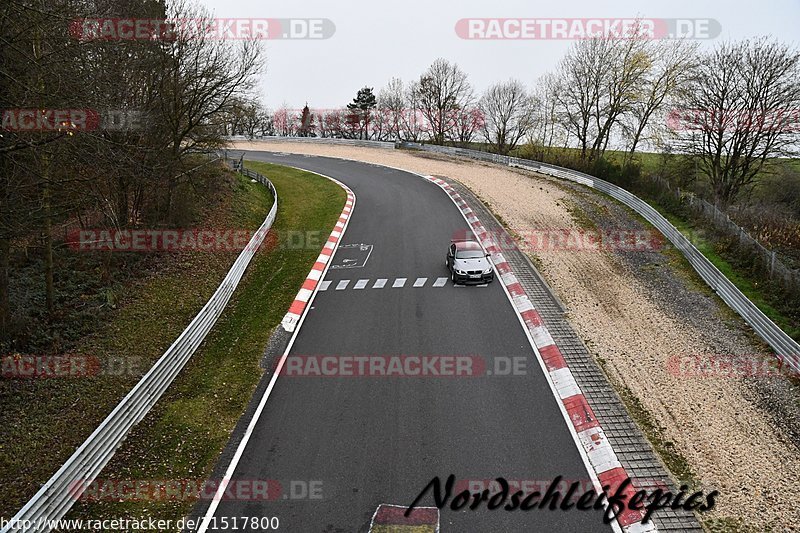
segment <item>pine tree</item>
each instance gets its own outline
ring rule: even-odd
[[[366,86],[359,90],[352,103],[348,104],[347,107],[350,112],[353,122],[357,121],[359,130],[359,139],[369,138],[369,126],[371,115],[371,110],[377,106],[377,100],[372,88]]]
[[[302,112],[300,119],[300,126],[298,130],[298,136],[303,137],[308,137],[315,136],[315,131],[316,127],[314,123],[314,116],[311,112],[306,102]]]

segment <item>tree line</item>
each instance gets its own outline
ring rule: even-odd
[[[3,116],[0,131],[0,331],[5,332],[10,318],[9,275],[15,253],[43,257],[46,288],[43,304],[50,313],[54,308],[54,238],[65,224],[121,229],[143,223],[155,225],[169,223],[179,202],[179,191],[191,184],[204,160],[196,155],[209,153],[224,145],[227,125],[226,115],[251,93],[263,64],[263,53],[258,41],[229,41],[205,37],[203,33],[126,39],[86,38],[78,30],[89,21],[210,19],[210,14],[200,7],[179,2],[166,4],[153,0],[5,0],[0,8],[0,110]]]
[[[716,204],[726,206],[753,185],[770,159],[796,156],[800,126],[800,55],[795,47],[764,38],[723,43],[703,52],[696,43],[684,40],[652,40],[635,30],[629,36],[576,40],[554,68],[530,88],[516,78],[499,82],[478,93],[465,72],[456,64],[440,57],[417,78],[408,82],[394,77],[375,94],[372,87],[362,87],[351,103],[339,109],[292,111],[285,106],[272,112],[253,102],[249,121],[241,119],[229,130],[233,134],[331,137],[462,145],[480,143],[495,153],[507,155],[524,143],[535,156],[546,160],[553,150],[574,150],[583,169],[590,170],[611,149],[624,152],[626,165],[639,149],[692,155],[698,171],[707,176]]]

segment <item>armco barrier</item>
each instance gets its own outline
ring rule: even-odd
[[[9,522],[2,532],[27,532],[49,531],[47,520],[61,519],[77,500],[82,491],[101,471],[112,457],[129,432],[149,411],[162,395],[205,338],[225,308],[251,260],[274,222],[277,213],[278,199],[274,186],[266,177],[246,169],[242,169],[244,174],[268,187],[274,199],[272,208],[261,226],[238,257],[216,292],[187,327],[147,373],[134,387],[99,426],[53,476],[41,488],[34,496]],[[31,527],[23,527],[27,522]]]
[[[360,146],[377,146],[383,148],[401,148],[421,150],[453,156],[459,156],[528,170],[575,182],[600,191],[618,200],[642,216],[664,235],[686,258],[704,280],[728,306],[738,313],[772,348],[781,362],[800,373],[800,345],[773,322],[756,306],[701,253],[689,241],[686,237],[650,205],[624,189],[601,179],[573,170],[535,161],[468,149],[407,142],[392,143],[377,141],[359,141],[323,138],[263,137],[255,140],[303,142]]]
[[[331,144],[388,149],[395,149],[395,142],[368,140],[331,138],[309,137],[264,136],[251,138],[244,136],[232,136],[227,138],[232,141],[284,142],[294,142],[324,144]]]
[[[573,170],[534,161],[473,150],[412,143],[400,143],[399,147],[417,149],[497,163],[540,173],[578,183],[600,191],[616,199],[635,211],[662,233],[686,258],[692,266],[710,287],[715,291],[726,304],[740,315],[772,348],[782,363],[787,365],[795,371],[800,372],[800,345],[772,321],[754,304],[699,251],[692,245],[688,239],[654,208],[636,196],[624,189],[601,179]]]

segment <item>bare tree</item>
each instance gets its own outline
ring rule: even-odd
[[[312,111],[317,118],[317,132],[319,137],[323,138],[330,137],[330,133],[327,126],[325,119],[329,111],[324,109],[313,109]]]
[[[629,113],[642,92],[642,87],[652,64],[649,51],[651,41],[646,38],[639,26],[635,25],[626,35],[577,41],[559,64],[555,94],[559,114],[565,126],[578,141],[582,160],[590,163],[602,155],[607,148],[615,127],[623,116]]]
[[[179,35],[167,46],[167,61],[160,73],[161,117],[167,125],[169,136],[168,143],[173,154],[177,160],[185,153],[205,148],[215,133],[208,128],[210,118],[223,111],[236,102],[236,96],[244,97],[253,89],[257,76],[263,67],[262,49],[259,42],[252,40],[231,41],[210,37],[200,31],[189,35]],[[211,15],[204,9],[195,5],[188,7],[179,3],[172,6],[169,15],[176,19],[189,17],[195,20],[211,22]]]
[[[467,75],[455,64],[441,58],[435,61],[420,78],[418,91],[421,111],[425,118],[431,126],[433,143],[443,144],[445,140],[452,137],[452,132],[456,129],[458,112],[466,107],[472,97],[472,89],[468,81]]]
[[[600,98],[595,102],[594,118],[596,122],[597,134],[589,155],[589,162],[603,155],[611,138],[615,125],[627,114],[631,112],[638,100],[652,63],[648,47],[652,40],[634,35],[627,38],[615,39],[610,40],[610,53],[611,67],[607,73],[607,77],[600,93]]]
[[[345,111],[338,109],[328,109],[315,111],[318,121],[318,132],[320,137],[331,138],[339,138],[343,137],[343,132]]]
[[[538,157],[543,157],[550,152],[551,148],[557,146],[567,146],[568,130],[562,122],[558,112],[558,102],[557,98],[558,82],[556,75],[552,73],[547,73],[538,80],[535,88],[535,92],[533,96],[534,102],[531,127],[528,133],[528,141],[539,153]]]
[[[371,132],[371,138],[381,141],[389,141],[395,139],[394,128],[393,115],[391,111],[385,108],[380,107],[380,103],[373,113],[373,118],[370,124]]]
[[[406,111],[406,104],[404,84],[402,80],[398,78],[392,78],[385,87],[380,90],[378,96],[378,108],[380,113],[384,116],[386,124],[386,138],[400,141],[403,124],[403,115]]]
[[[3,130],[0,136],[0,294],[0,334],[4,333],[9,313],[9,281],[10,255],[14,240],[22,237],[29,242],[36,242],[43,260],[45,284],[45,307],[50,315],[54,311],[56,274],[53,259],[53,240],[59,223],[87,206],[93,200],[86,192],[100,173],[119,185],[103,198],[105,203],[124,213],[122,220],[127,223],[128,205],[122,206],[140,187],[129,179],[133,154],[139,163],[153,160],[147,156],[153,147],[152,138],[134,134],[103,132],[104,124],[96,124],[98,131],[92,127],[74,128],[65,122],[46,128],[27,130],[4,122],[22,110],[37,110],[44,118],[59,109],[82,110],[99,118],[107,118],[106,107],[122,110],[144,106],[151,97],[148,74],[143,74],[159,56],[157,43],[101,43],[71,38],[67,21],[92,14],[100,7],[85,3],[10,0],[0,5],[0,107],[3,111]],[[139,6],[141,14],[156,18],[164,16],[163,5]],[[102,9],[119,9],[111,2]],[[90,165],[99,172],[84,170]],[[164,168],[156,163],[154,169]]]
[[[257,42],[232,43],[196,35],[173,39],[115,40],[74,34],[72,20],[112,17],[122,13],[146,20],[184,20],[208,17],[203,12],[176,1],[167,8],[164,3],[145,0],[107,0],[99,2],[28,0],[10,0],[0,3],[0,107],[12,118],[15,110],[42,110],[43,115],[58,110],[79,110],[91,113],[100,123],[80,130],[61,122],[56,128],[24,131],[7,127],[0,138],[0,335],[9,317],[9,271],[15,243],[32,243],[44,266],[46,308],[52,311],[57,301],[58,278],[71,273],[55,271],[53,257],[60,227],[90,222],[120,228],[146,220],[159,224],[169,217],[172,190],[178,184],[192,179],[194,163],[186,156],[193,151],[207,151],[224,144],[227,112],[244,101],[261,61]],[[137,124],[113,124],[105,121],[113,112],[115,117],[137,115]]]
[[[461,147],[466,147],[472,142],[474,138],[484,127],[484,115],[476,105],[468,105],[466,108],[459,109],[455,117],[455,132],[454,139]]]
[[[739,194],[753,187],[769,159],[797,154],[798,131],[800,112],[800,57],[797,49],[764,38],[723,44],[702,57],[696,70],[682,97],[683,116],[677,127],[679,138],[678,145],[682,150],[695,156],[701,171],[707,175],[717,203],[725,207],[735,201]]]
[[[560,62],[555,76],[552,94],[555,98],[559,120],[564,126],[578,141],[582,160],[586,159],[589,150],[598,132],[593,129],[595,123],[593,119],[610,66],[608,41],[599,39],[578,41]]]
[[[630,139],[628,157],[636,151],[654,117],[662,112],[665,104],[676,97],[678,91],[688,81],[695,66],[698,44],[683,40],[664,40],[649,47],[649,53],[652,66],[643,81],[642,92],[634,101],[627,116],[621,123],[624,132]]]
[[[494,151],[506,156],[525,136],[533,125],[534,100],[520,81],[516,80],[509,81],[496,84],[487,89],[480,101],[480,107],[483,117],[483,135]]]
[[[181,161],[185,154],[217,148],[225,144],[220,132],[213,124],[215,118],[235,102],[237,96],[244,97],[254,88],[256,77],[263,67],[262,47],[258,41],[250,40],[234,41],[214,38],[202,32],[176,33],[176,38],[165,43],[166,54],[157,79],[160,106],[158,121],[164,125],[166,147],[175,161]],[[207,10],[197,5],[190,6],[179,2],[170,6],[168,15],[175,20],[190,18],[211,25],[212,18]],[[187,179],[191,176],[182,172],[167,179],[166,214],[171,212],[173,191],[181,179]]]
[[[279,109],[275,111],[272,117],[273,122],[276,133],[279,136],[290,136],[294,135],[297,129],[296,117],[290,110],[285,102]]]
[[[404,94],[405,110],[401,115],[402,139],[414,142],[420,141],[423,135],[430,132],[430,125],[426,124],[422,109],[419,87],[419,83],[415,81],[408,84]]]
[[[262,134],[268,127],[269,115],[261,102],[255,98],[244,98],[236,97],[232,101],[229,107],[223,115],[224,125],[225,132],[234,135],[244,135],[250,138],[254,138],[258,134]]]

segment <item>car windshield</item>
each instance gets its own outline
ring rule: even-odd
[[[483,253],[478,250],[467,250],[463,251],[458,251],[455,256],[459,259],[474,259],[483,257]]]

